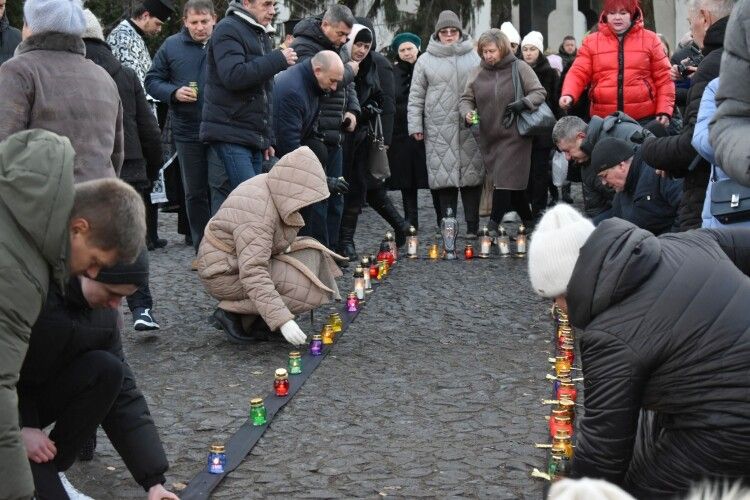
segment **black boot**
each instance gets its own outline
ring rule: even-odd
[[[252,342],[254,339],[246,333],[242,325],[240,315],[217,308],[213,315],[215,319],[221,326],[230,341],[234,343],[240,343],[244,344]]]
[[[358,211],[350,210],[345,210],[342,216],[339,232],[338,245],[338,253],[348,258],[350,262],[356,262],[358,258],[353,240],[356,229],[359,214]]]
[[[566,203],[571,204],[575,203],[571,195],[571,182],[566,181],[563,185],[561,190],[561,194],[562,200]]]
[[[373,209],[387,222],[391,225],[394,231],[395,242],[399,248],[406,243],[406,235],[409,229],[410,225],[399,213],[383,189],[383,192],[370,199],[370,203]]]
[[[417,190],[402,190],[402,196],[404,211],[404,218],[417,230],[419,229],[418,214],[418,205]]]

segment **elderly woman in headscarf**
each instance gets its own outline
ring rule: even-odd
[[[396,111],[392,139],[388,154],[391,171],[391,176],[386,185],[391,189],[400,189],[402,196],[405,218],[415,229],[419,229],[418,212],[418,190],[429,188],[428,182],[424,142],[416,140],[408,134],[407,115],[409,96],[415,64],[420,54],[421,40],[416,34],[403,32],[395,36],[391,45],[391,51],[398,56],[393,65],[394,69]],[[439,207],[439,198],[436,191],[431,191],[438,227],[441,220],[441,213]]]

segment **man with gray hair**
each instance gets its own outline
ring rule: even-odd
[[[353,82],[359,70],[359,64],[350,60],[344,67],[343,79],[334,91],[328,93],[320,98],[320,112],[316,127],[326,147],[327,159],[323,161],[327,177],[337,178],[343,175],[343,156],[341,146],[344,132],[351,132],[355,129],[360,108]],[[303,19],[294,28],[294,41],[291,46],[297,51],[301,61],[311,58],[321,51],[330,51],[340,54],[356,20],[348,6],[334,4],[330,6],[322,16]],[[299,234],[313,237],[333,250],[337,245],[343,209],[343,196],[332,193],[330,198],[305,208],[302,213],[306,223]]]
[[[16,388],[20,369],[27,349],[32,327],[38,316],[51,282],[62,289],[69,277],[79,275],[95,278],[102,267],[134,261],[142,249],[146,230],[143,202],[134,189],[118,179],[101,179],[80,183],[74,187],[74,151],[68,139],[47,131],[31,130],[17,133],[0,143],[0,293],[3,300],[0,309],[0,472],[0,498],[31,498],[35,492],[20,432]]]
[[[592,218],[605,214],[611,209],[614,192],[598,179],[594,170],[589,167],[589,162],[594,148],[599,141],[608,137],[613,137],[625,140],[634,145],[640,145],[651,133],[629,116],[621,112],[617,112],[605,118],[594,116],[588,124],[578,116],[568,116],[560,118],[553,129],[552,138],[554,143],[558,149],[565,154],[567,159],[580,165],[585,211],[586,215]]]
[[[684,177],[683,192],[678,219],[680,231],[701,227],[701,216],[711,169],[710,163],[701,157],[691,144],[701,99],[705,88],[711,80],[718,77],[728,19],[735,1],[731,0],[689,0],[688,5],[688,18],[694,42],[701,50],[704,57],[697,67],[689,67],[692,73],[683,123],[679,135],[673,136],[647,139],[643,145],[643,158],[648,164],[672,177]],[[673,78],[678,67],[672,66]]]

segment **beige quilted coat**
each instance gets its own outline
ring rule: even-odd
[[[295,251],[312,248],[320,251],[320,266],[328,266],[326,274],[334,276],[342,275],[333,257],[341,258],[311,238],[297,238],[298,231],[305,224],[299,209],[327,198],[329,194],[323,167],[309,148],[302,147],[285,156],[266,174],[258,175],[240,184],[229,196],[207,226],[198,253],[198,273],[208,293],[220,301],[219,308],[240,314],[259,314],[272,330],[276,330],[295,315],[313,309],[337,296],[337,292],[322,282],[315,272],[293,256]]]

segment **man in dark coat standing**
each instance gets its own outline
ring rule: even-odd
[[[273,134],[273,81],[276,74],[295,64],[297,57],[294,49],[273,50],[271,35],[274,30],[272,23],[275,12],[274,0],[233,0],[227,9],[225,18],[217,24],[208,46],[206,80],[202,122],[200,128],[200,141],[209,143],[209,162],[212,168],[224,168],[228,179],[228,185],[222,194],[224,198],[239,184],[262,172],[263,160],[274,156],[275,138]]]
[[[359,117],[360,110],[353,82],[359,68],[358,63],[350,62],[344,66],[344,77],[337,89],[320,98],[320,113],[316,127],[322,138],[327,150],[327,160],[324,166],[328,177],[339,178],[343,173],[343,156],[341,145],[344,133],[354,131]],[[331,5],[321,17],[312,17],[301,20],[294,28],[294,40],[291,45],[296,51],[301,60],[309,59],[321,51],[328,50],[340,54],[355,21],[350,9],[343,5]],[[298,235],[310,236],[333,249],[337,244],[343,209],[343,196],[333,194],[329,199],[304,208],[302,213],[306,223]]]
[[[670,176],[684,178],[683,193],[678,219],[680,231],[701,227],[701,214],[710,173],[710,164],[697,153],[691,143],[703,91],[709,82],[719,76],[719,70],[727,21],[733,4],[733,0],[701,0],[693,3],[688,16],[694,42],[701,48],[704,58],[693,75],[688,95],[683,125],[679,135],[647,139],[643,145],[643,158],[648,164]],[[677,72],[677,67],[673,66],[673,73]]]
[[[157,52],[152,65],[146,76],[145,83],[148,93],[163,102],[168,103],[172,114],[171,126],[179,161],[186,202],[186,211],[194,248],[196,253],[211,214],[218,210],[218,196],[211,197],[209,185],[213,193],[220,191],[225,174],[221,168],[219,172],[209,172],[208,146],[199,140],[199,131],[204,98],[207,46],[217,20],[212,0],[188,0],[183,9],[183,27],[180,32],[167,38]]]
[[[6,11],[6,0],[0,0],[0,65],[12,57],[13,57],[15,49],[21,41],[21,32],[16,28],[10,26]]]
[[[32,329],[31,339],[18,384],[20,422],[22,436],[34,479],[37,495],[41,498],[67,498],[58,474],[71,466],[84,442],[101,425],[135,479],[149,494],[149,498],[178,498],[163,488],[168,463],[155,425],[144,397],[136,385],[134,376],[124,357],[118,325],[118,309],[122,299],[148,280],[148,256],[145,248],[133,264],[120,264],[101,271],[95,281],[84,277],[71,280],[63,291],[55,285],[50,289],[43,310]],[[48,437],[43,429],[54,422],[54,426]]]
[[[156,210],[149,202],[148,195],[151,191],[153,183],[157,180],[162,158],[162,150],[158,123],[147,100],[143,87],[134,70],[121,64],[114,56],[109,45],[105,42],[101,25],[93,13],[88,9],[83,11],[87,27],[82,35],[86,49],[86,57],[107,71],[117,86],[123,110],[122,126],[124,133],[124,159],[120,178],[129,184],[141,194],[147,207],[152,209],[152,213],[156,215]],[[134,328],[142,331],[160,329],[153,313],[153,300],[148,281],[144,281],[135,293],[128,295],[127,302],[132,315]],[[147,214],[147,242],[158,239],[155,231],[156,218],[149,222]]]
[[[747,313],[747,298],[750,294],[750,233],[745,230],[700,230],[656,236],[621,219],[604,220],[597,228],[569,205],[557,205],[543,216],[531,239],[528,257],[531,286],[541,296],[551,298],[567,313],[578,333],[584,378],[584,414],[577,418],[578,433],[571,477],[601,478],[621,486],[637,498],[662,498],[683,497],[693,483],[702,480],[747,481],[750,476],[750,394],[747,383],[750,366],[750,317]]]

